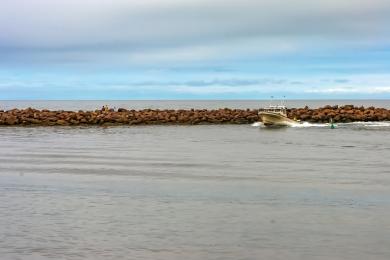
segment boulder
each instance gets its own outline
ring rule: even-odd
[[[18,123],[18,119],[14,116],[12,115],[10,115],[6,117],[5,122],[7,125],[14,125]]]
[[[65,126],[70,124],[64,120],[60,119],[56,121],[56,124],[58,125]]]

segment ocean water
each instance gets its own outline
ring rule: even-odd
[[[21,109],[31,107],[38,109],[65,110],[77,111],[80,110],[91,110],[100,109],[102,106],[107,105],[112,108],[143,109],[149,108],[156,109],[206,109],[231,108],[244,109],[248,108],[253,109],[257,109],[261,107],[267,106],[271,103],[275,104],[279,104],[281,100],[217,100],[134,100],[94,100],[81,100],[71,101],[57,100],[49,101],[45,100],[23,101],[4,100],[0,102],[0,109],[7,110],[15,108]],[[294,108],[303,107],[307,105],[311,108],[315,108],[322,107],[326,105],[347,105],[363,106],[367,107],[372,106],[390,109],[390,100],[286,100],[286,106]]]
[[[390,259],[390,121],[337,124],[336,129],[330,129],[327,124],[305,124],[290,128],[269,129],[260,125],[142,126],[92,127],[0,127],[0,259],[167,259],[355,259]],[[95,106],[84,102],[85,107]]]

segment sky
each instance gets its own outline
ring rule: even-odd
[[[271,96],[292,99],[390,99],[390,0],[384,0],[214,0],[0,0],[0,100],[71,99],[267,99]]]

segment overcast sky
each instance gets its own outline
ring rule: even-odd
[[[272,95],[293,98],[390,98],[390,0],[274,0],[270,1],[256,0],[101,0],[0,0],[0,99],[204,99],[267,98]]]

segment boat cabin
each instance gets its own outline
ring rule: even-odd
[[[260,111],[264,112],[275,113],[280,114],[286,116],[287,114],[286,107],[282,105],[275,105],[277,106],[270,105],[269,107],[260,109]]]

